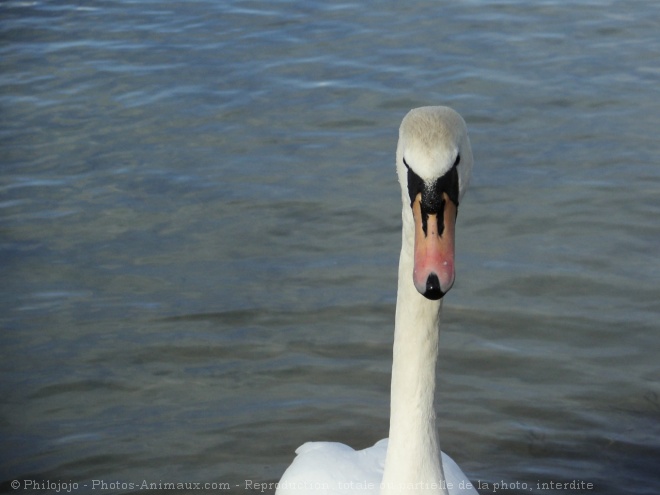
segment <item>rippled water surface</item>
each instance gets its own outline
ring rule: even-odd
[[[656,2],[529,2],[509,1],[340,3],[322,2],[9,1],[0,4],[0,154],[1,491],[56,492],[55,483],[77,483],[79,494],[104,481],[116,493],[138,492],[140,483],[178,482],[223,483],[242,493],[247,482],[276,482],[304,440],[337,440],[362,449],[387,435],[392,335],[400,229],[400,195],[393,168],[398,124],[410,107],[447,103],[462,113],[468,123],[476,162],[472,186],[460,208],[457,236],[457,282],[444,303],[437,405],[441,443],[485,493],[652,494],[660,493],[660,372],[658,368],[660,302],[660,139],[660,5]],[[592,482],[592,489],[548,489],[548,483]]]

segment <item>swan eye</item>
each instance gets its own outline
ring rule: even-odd
[[[418,193],[423,193],[425,186],[424,182],[410,167],[406,161],[403,157],[403,162],[407,170],[407,183],[410,200],[411,208]]]

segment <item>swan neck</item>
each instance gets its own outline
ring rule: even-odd
[[[399,281],[396,310],[391,391],[390,434],[381,494],[424,493],[447,494],[446,485],[440,457],[440,450],[436,428],[436,416],[434,407],[441,301],[431,301],[419,294],[412,281],[413,263],[412,246],[405,245],[405,234],[399,268]]]

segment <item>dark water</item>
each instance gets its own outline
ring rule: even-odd
[[[654,494],[660,492],[659,284],[660,128],[660,5],[655,2],[421,2],[362,4],[314,2],[8,1],[0,4],[0,301],[2,492],[71,492],[141,493],[145,483],[209,483],[238,492],[278,479],[299,445],[308,440],[337,440],[361,449],[387,435],[390,365],[400,226],[400,195],[393,168],[398,124],[410,107],[448,103],[468,121],[476,162],[472,187],[461,207],[457,235],[458,279],[444,305],[438,413],[442,444],[485,493]]]

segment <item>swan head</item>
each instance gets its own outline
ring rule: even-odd
[[[472,153],[465,122],[457,112],[448,107],[435,106],[412,109],[404,118],[400,127],[396,156],[397,172],[402,191],[404,250],[406,243],[413,246],[414,257],[413,282],[418,292],[427,298],[433,300],[441,299],[454,284],[454,231],[458,208],[469,182],[473,161]]]

